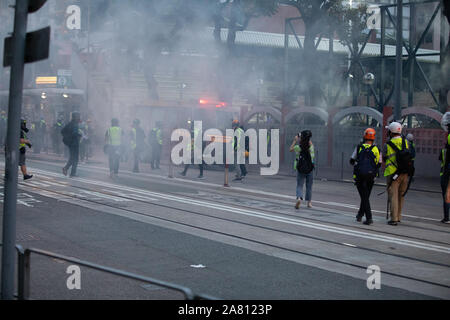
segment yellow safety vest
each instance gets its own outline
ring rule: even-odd
[[[134,128],[132,128],[132,132],[131,147],[133,150],[136,149],[137,145],[136,141],[137,137],[136,129]]]
[[[160,129],[158,128],[153,128],[152,131],[154,132],[156,139],[158,143],[158,144],[162,145],[162,134]]]
[[[191,141],[188,145],[188,150],[193,150],[194,148],[195,140],[194,140],[195,138],[200,139],[203,137],[198,137],[199,131],[199,130],[194,128],[194,134],[195,135],[191,136]],[[162,139],[161,142],[160,144],[162,144]]]
[[[25,148],[26,144],[24,143],[20,143],[19,141],[19,149],[24,148]],[[23,131],[23,139],[27,139],[26,133]]]
[[[396,153],[387,143],[386,164],[385,170],[384,173],[384,177],[389,176],[395,173],[397,169],[396,157]],[[391,139],[390,140],[400,151],[402,148],[402,138],[403,137],[399,136]],[[408,150],[409,147],[408,142],[405,138],[405,145]]]
[[[122,131],[120,127],[110,127],[108,130],[108,139],[109,144],[113,146],[117,146],[121,145],[121,139]]]
[[[240,146],[242,137],[245,134],[243,129],[242,128],[238,128],[235,130],[237,134],[236,139],[236,143],[235,145],[235,140],[233,136],[233,143],[232,141],[233,149],[236,150]]]

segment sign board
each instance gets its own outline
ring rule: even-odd
[[[25,63],[29,63],[33,62],[47,59],[49,56],[50,32],[50,26],[42,29],[32,32],[26,34]],[[12,46],[13,44],[13,37],[5,38],[4,45],[4,53],[3,66],[7,67],[11,65],[13,50]]]
[[[66,88],[71,86],[72,84],[72,70],[63,69],[59,69],[57,72],[57,86],[62,88]]]

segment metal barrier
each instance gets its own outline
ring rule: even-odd
[[[20,245],[16,245],[18,256],[18,300],[28,300],[30,296],[31,266],[31,253],[61,260],[76,264],[82,266],[112,274],[126,278],[140,281],[166,288],[183,293],[186,300],[216,300],[219,299],[208,295],[196,294],[189,288],[163,281],[127,272],[122,270],[116,269],[77,259],[35,248],[25,249]]]

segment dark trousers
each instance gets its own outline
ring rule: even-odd
[[[443,202],[444,218],[445,220],[449,220],[449,215],[450,203],[446,203],[445,200],[446,192],[449,181],[450,174],[443,174],[440,179],[441,189],[442,190]]]
[[[140,148],[136,148],[133,150],[134,162],[134,166],[133,171],[139,171],[139,165],[140,157],[142,150]]]
[[[73,145],[68,148],[69,152],[69,158],[65,168],[67,170],[71,167],[72,167],[71,171],[70,176],[72,176],[76,175],[76,173],[79,157],[79,145],[77,144],[75,145]]]
[[[151,163],[151,167],[152,169],[157,168],[159,168],[160,163],[160,159],[161,155],[162,145],[156,144],[157,145],[152,145],[152,150]]]
[[[121,152],[120,146],[109,146],[108,150],[109,160],[109,168],[111,173],[113,173],[118,174],[120,161],[120,150]]]
[[[356,183],[357,189],[361,199],[360,206],[360,208],[358,212],[358,216],[362,217],[364,214],[367,220],[372,220],[372,216],[370,202],[370,196],[374,182],[374,178],[371,176],[362,176],[357,179]]]
[[[200,176],[203,176],[203,160],[202,163],[198,165],[199,167],[200,172]],[[186,174],[187,171],[190,165],[191,164],[185,164],[184,171],[183,169],[183,174]]]

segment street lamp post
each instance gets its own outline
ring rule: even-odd
[[[403,38],[403,33],[402,35],[403,29],[402,25],[403,13],[403,0],[397,0],[397,19],[396,24],[397,22],[396,35],[396,52],[395,75],[395,95],[394,116],[394,120],[401,120],[401,102],[402,80],[402,56],[403,44],[402,46]]]
[[[363,78],[363,82],[366,86],[367,94],[367,105],[369,108],[370,104],[370,87],[375,81],[375,76],[371,73],[366,73]]]

